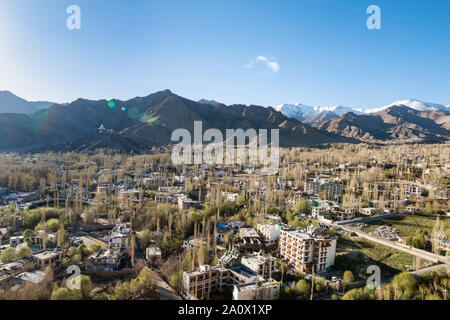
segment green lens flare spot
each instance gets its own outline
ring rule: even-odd
[[[108,107],[111,108],[115,108],[116,105],[114,101],[113,102],[112,100],[108,102]]]
[[[137,108],[134,107],[129,110],[129,117],[134,120],[137,119],[141,118],[142,116]]]

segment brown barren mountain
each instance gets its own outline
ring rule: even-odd
[[[364,115],[357,115],[353,113],[348,113],[338,118],[327,120],[315,125],[315,128],[348,137],[359,139],[368,142],[380,142],[384,141],[401,142],[439,142],[446,141],[450,137],[449,124],[449,117],[448,113],[439,111],[427,112],[418,111],[403,105],[389,107],[389,108],[370,114]]]
[[[94,100],[79,99],[67,105],[55,104],[48,108],[29,115],[0,114],[0,148],[23,148],[40,147],[39,150],[59,150],[64,151],[92,149],[90,140],[98,146],[124,146],[128,140],[135,151],[148,149],[152,146],[160,146],[172,143],[171,134],[175,129],[184,128],[193,133],[194,121],[202,121],[204,131],[210,128],[218,128],[224,135],[226,129],[280,129],[280,146],[315,146],[332,143],[356,142],[355,140],[315,129],[293,119],[289,119],[279,112],[270,107],[235,105],[228,106],[221,104],[203,104],[178,96],[167,89],[144,97],[137,97],[126,101],[114,100],[115,106],[109,108],[107,100]],[[98,135],[98,128],[102,123],[105,128],[113,130],[114,134]],[[87,135],[92,135],[93,139],[86,139]]]

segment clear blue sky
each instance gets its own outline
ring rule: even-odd
[[[237,103],[267,105],[298,102],[322,106],[339,104],[355,107],[376,107],[401,99],[413,98],[450,105],[450,1],[352,0],[333,1],[307,0],[179,0],[136,0],[132,1],[106,0],[0,0],[0,90],[9,90],[29,100],[71,101],[79,97],[91,99],[112,98],[126,99],[136,96],[142,96],[167,88],[180,95],[197,100],[201,98],[214,99],[228,104]],[[66,25],[66,9],[71,3],[81,7],[81,30],[67,30]],[[371,3],[381,7],[381,30],[367,30],[366,25],[366,9]],[[246,68],[258,55],[278,63],[280,69],[275,73],[260,61],[254,63],[252,68]]]

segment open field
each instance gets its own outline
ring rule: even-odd
[[[412,266],[414,261],[414,256],[408,253],[393,249],[359,237],[351,237],[343,235],[339,235],[337,254],[342,253],[347,253],[353,251],[360,251],[370,258],[397,270],[402,271],[406,270],[408,266]]]
[[[417,230],[420,229],[428,232],[428,234],[431,234],[434,225],[436,221],[436,216],[430,216],[409,215],[403,217],[395,218],[391,218],[368,222],[369,227],[364,227],[363,230],[367,232],[372,232],[378,227],[382,225],[388,225],[399,230],[399,235],[403,238],[410,236],[415,236]],[[445,224],[446,229],[450,227],[450,217],[441,217]]]

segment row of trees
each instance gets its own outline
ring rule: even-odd
[[[367,287],[357,289],[353,289],[347,292],[342,298],[342,300],[421,300],[446,300],[450,298],[449,292],[448,291],[450,287],[450,275],[444,270],[440,271],[432,271],[421,274],[417,277],[407,271],[396,275],[390,283],[383,284],[377,289],[370,289]]]

